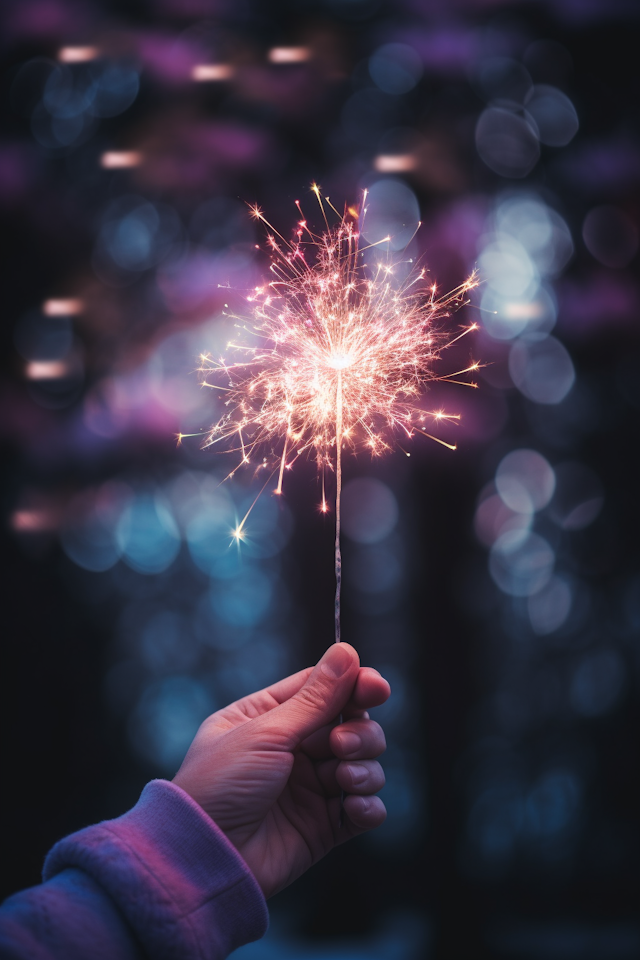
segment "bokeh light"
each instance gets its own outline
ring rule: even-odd
[[[496,173],[506,178],[520,179],[526,177],[533,169],[537,163],[540,155],[540,149],[535,127],[526,112],[516,107],[511,109],[504,106],[490,106],[480,116],[475,130],[476,147],[481,158],[488,167]]]
[[[200,724],[212,710],[213,702],[209,693],[203,685],[190,677],[175,676],[150,683],[145,689],[130,719],[130,738],[135,750],[147,761],[157,764],[163,771],[173,774],[183,757]]]
[[[125,507],[116,525],[116,540],[125,563],[138,572],[145,574],[157,574],[167,569],[174,562],[180,547],[179,533],[171,511],[161,497],[150,492],[139,491]]]
[[[556,147],[564,147],[571,141],[578,131],[579,125],[578,117],[574,106],[568,97],[555,87],[544,84],[534,86],[526,101],[526,110],[535,122],[539,139],[544,144]]]
[[[512,452],[502,459],[496,471],[495,482],[498,493],[508,508],[517,513],[527,514],[540,510],[548,504],[554,492],[556,482],[554,472],[546,459],[535,450],[521,449]]]
[[[411,240],[417,230],[420,219],[420,211],[418,202],[412,190],[401,181],[390,178],[374,181],[368,188],[367,208],[361,224],[362,234],[369,243],[378,243],[388,237],[391,251],[403,251]]]
[[[61,542],[67,556],[84,569],[96,572],[103,572],[113,567],[122,555],[122,544],[117,535],[117,526],[132,496],[132,492],[125,484],[111,481],[106,483],[97,491],[80,494],[69,503],[67,511],[67,520],[61,532]]]
[[[414,49],[406,44],[396,43],[382,45],[372,54],[369,60],[369,71],[373,80],[380,89],[389,94],[403,94],[413,89],[418,82],[422,74],[422,64],[420,58]]]
[[[554,551],[546,540],[537,534],[515,529],[501,534],[494,544],[491,550],[489,567],[492,578],[503,592],[516,597],[527,597],[537,593],[548,583],[551,577],[555,560]]]
[[[561,577],[553,575],[542,589],[528,598],[528,611],[532,628],[537,635],[548,635],[559,629],[565,622],[571,610],[572,600],[572,591],[569,583]]]
[[[393,493],[387,485],[376,479],[366,477],[349,481],[345,486],[343,493],[344,514],[343,519],[343,528],[348,537],[360,544],[375,544],[385,539],[393,530],[397,524],[399,513],[397,501]]]
[[[514,344],[509,355],[509,371],[514,383],[525,396],[536,403],[555,405],[559,403],[567,396],[575,381],[575,370],[570,355],[562,343],[554,337],[550,336],[541,341],[521,342]]]
[[[576,667],[571,682],[570,693],[571,703],[577,714],[586,717],[595,717],[606,713],[613,708],[623,689],[625,680],[625,671],[623,662],[620,656],[615,650],[607,649],[588,653]]]

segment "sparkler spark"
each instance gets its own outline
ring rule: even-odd
[[[388,262],[375,249],[391,238],[361,247],[359,226],[366,215],[366,191],[361,212],[349,206],[342,217],[316,185],[312,185],[327,228],[320,235],[310,228],[297,201],[300,218],[293,241],[288,241],[274,229],[257,206],[251,207],[251,216],[267,225],[272,279],[249,295],[254,318],[238,319],[239,337],[227,345],[232,359],[201,356],[202,384],[224,394],[225,413],[210,429],[204,447],[221,443],[240,455],[239,465],[248,463],[260,451],[259,469],[271,467],[278,477],[275,493],[282,493],[284,475],[303,454],[315,460],[322,478],[322,512],[328,512],[324,476],[329,471],[336,474],[335,599],[335,639],[340,640],[341,551],[340,537],[343,448],[368,447],[373,457],[389,452],[399,436],[410,439],[418,432],[452,449],[456,448],[427,431],[426,425],[458,421],[460,415],[422,409],[420,401],[430,380],[477,385],[462,378],[479,368],[477,363],[443,375],[434,368],[444,350],[477,327],[475,323],[452,334],[445,322],[478,282],[475,273],[453,291],[440,297],[435,284],[426,285],[426,271],[414,269],[406,279],[395,279],[402,266]],[[240,540],[251,508],[233,533]],[[337,226],[330,226],[327,214],[338,217]]]

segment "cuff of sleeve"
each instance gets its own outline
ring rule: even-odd
[[[166,960],[219,960],[238,947],[262,936],[268,927],[268,912],[263,894],[251,872],[236,850],[212,820],[181,788],[168,781],[155,780],[146,785],[136,806],[119,818],[86,828],[64,839],[53,847],[44,864],[44,880],[49,879],[69,867],[80,868],[97,880],[115,902],[133,928],[138,939],[149,955]]]

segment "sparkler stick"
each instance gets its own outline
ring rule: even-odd
[[[342,370],[338,370],[336,397],[336,487],[335,510],[335,578],[336,584],[334,617],[335,627],[335,642],[340,642],[341,636],[341,592],[342,570],[341,545],[341,501],[342,479],[342,459],[341,455],[343,422],[342,409]]]
[[[425,429],[426,422],[458,421],[460,415],[423,409],[420,401],[428,383],[437,380],[476,386],[465,377],[480,366],[475,361],[459,370],[439,375],[433,368],[445,349],[476,328],[477,323],[451,333],[446,322],[478,282],[475,273],[450,293],[437,298],[435,284],[426,287],[425,272],[412,267],[407,280],[396,280],[394,272],[405,268],[381,258],[377,250],[389,237],[360,248],[360,230],[366,209],[366,191],[361,212],[349,207],[342,217],[316,185],[312,185],[327,229],[318,235],[308,225],[296,200],[301,219],[291,243],[275,230],[256,205],[250,213],[266,225],[271,256],[271,282],[257,288],[248,299],[253,305],[253,320],[236,316],[239,336],[227,346],[234,360],[201,356],[202,384],[224,393],[226,411],[211,428],[203,446],[221,444],[241,455],[238,465],[249,464],[256,453],[263,452],[256,469],[279,474],[275,494],[282,494],[285,475],[301,455],[313,456],[322,477],[322,511],[326,513],[325,471],[335,472],[335,642],[341,640],[341,528],[342,448],[346,441],[352,450],[364,444],[375,457],[391,450],[398,432],[409,440],[417,431],[451,449],[456,448]],[[233,534],[240,540],[255,499]],[[325,204],[339,219],[336,227],[330,227]]]

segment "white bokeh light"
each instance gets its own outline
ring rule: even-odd
[[[513,511],[526,514],[540,510],[548,504],[555,490],[555,474],[547,460],[535,450],[527,449],[519,449],[507,454],[498,466],[495,481],[498,492],[505,504]]]

